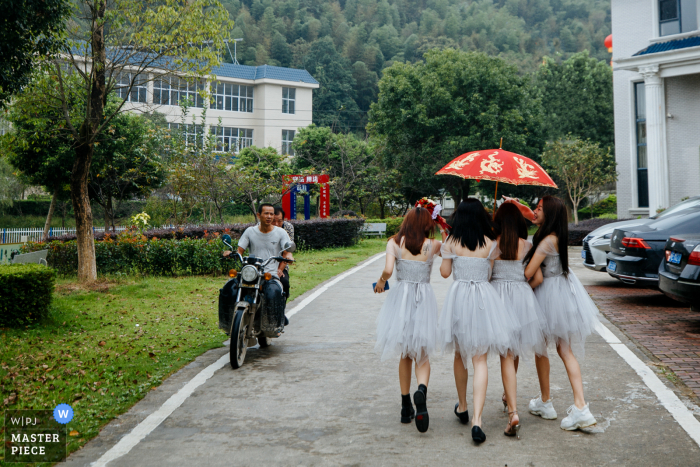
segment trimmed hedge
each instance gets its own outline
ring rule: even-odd
[[[294,241],[301,249],[319,249],[350,246],[356,244],[360,237],[360,232],[365,220],[361,218],[331,218],[333,219],[293,220],[290,222],[294,225],[295,237]]]
[[[568,245],[571,246],[581,246],[583,243],[583,239],[593,231],[605,225],[615,222],[629,219],[618,219],[596,218],[578,222],[579,224],[570,223],[568,227],[569,234]]]
[[[295,228],[295,242],[301,247],[312,249],[320,249],[334,247],[341,247],[353,245],[359,238],[359,232],[365,220],[363,219],[334,218],[330,219],[290,220]],[[227,233],[234,239],[238,239],[247,228],[256,224],[221,224],[217,225],[185,226],[169,229],[151,229],[144,232],[144,236],[150,239],[200,239]],[[115,233],[95,232],[94,237],[99,242],[115,238]],[[49,238],[53,241],[65,242],[77,240],[76,234],[70,234]],[[399,217],[399,226],[402,219]]]
[[[387,229],[386,233],[387,237],[390,237],[397,234],[403,221],[403,217],[391,217],[393,218],[378,219],[380,218],[372,219],[366,219],[365,222],[370,223],[387,223]]]
[[[148,236],[129,232],[114,236],[110,234],[94,235],[102,240],[95,243],[97,270],[99,274],[130,273],[153,275],[199,275],[225,272],[235,265],[233,259],[222,260],[223,244],[220,239],[220,234],[227,233],[237,240],[248,225],[239,225],[230,226],[187,227],[176,229],[162,229],[147,231]],[[315,249],[350,246],[357,242],[364,219],[291,220],[295,227],[295,242],[300,248]],[[36,251],[48,248],[47,263],[63,275],[74,275],[77,271],[78,259],[75,235],[52,240],[47,243],[30,243],[22,247],[22,252]],[[237,241],[233,240],[232,246],[237,247]]]
[[[48,315],[50,308],[55,282],[56,273],[53,269],[37,264],[20,264],[0,266],[0,316],[0,327],[21,326],[42,320]]]
[[[95,243],[97,270],[99,274],[130,273],[154,275],[196,275],[220,273],[233,267],[234,259],[222,259],[222,252],[225,247],[219,238],[170,240],[148,239],[142,236],[120,236],[115,240],[110,239]],[[72,275],[77,273],[78,259],[76,241],[72,240],[67,242],[53,241],[46,243],[30,243],[23,247],[23,251],[34,251],[48,248],[47,263],[63,275]],[[236,248],[236,241],[231,244]]]

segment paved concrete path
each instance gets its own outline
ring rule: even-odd
[[[382,259],[335,284],[295,316],[284,337],[265,350],[250,348],[243,368],[233,371],[227,364],[127,454],[111,462],[109,466],[170,466],[405,465],[575,466],[580,465],[699,465],[700,449],[629,366],[598,334],[590,338],[582,368],[587,399],[599,423],[591,432],[563,432],[558,425],[574,399],[561,361],[552,354],[552,389],[559,420],[546,421],[527,413],[527,402],[539,392],[533,362],[520,364],[518,401],[522,427],[520,441],[502,436],[507,420],[500,401],[502,390],[498,358],[489,359],[490,381],[483,418],[487,441],[479,447],[471,442],[470,427],[461,426],[452,412],[456,399],[451,356],[433,359],[428,401],[431,420],[429,432],[420,435],[414,425],[399,424],[400,403],[397,362],[380,363],[373,351],[375,320],[385,296],[372,294],[371,284],[379,276],[383,263]],[[166,381],[129,412],[107,426],[98,437],[68,459],[68,465],[91,465],[201,370],[228,352],[224,348],[210,351]],[[433,284],[440,303],[452,281],[439,278],[439,258],[434,267]],[[646,363],[647,358],[612,325],[606,326]],[[578,267],[574,268],[584,283],[605,279]],[[469,393],[471,409],[471,379]]]

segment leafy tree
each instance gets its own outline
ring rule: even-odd
[[[252,146],[241,150],[237,157],[233,160],[233,164],[227,167],[223,174],[230,192],[236,201],[247,205],[254,215],[257,211],[257,205],[264,199],[272,199],[276,202],[280,201],[285,189],[284,176],[292,173],[289,164],[285,162],[286,156],[279,155],[274,148],[260,148]]]
[[[333,42],[330,38],[325,38],[315,42],[310,48],[304,60],[304,66],[320,84],[320,89],[314,90],[313,101],[313,120],[317,125],[332,126],[345,130],[352,126],[353,120],[357,118],[358,107],[353,98],[354,94],[353,88],[356,84],[352,74],[352,68],[348,60],[338,53]]]
[[[165,131],[157,127],[144,117],[134,114],[118,114],[100,138],[95,153],[89,179],[90,198],[98,203],[105,211],[105,228],[111,225],[114,229],[114,216],[115,206],[114,201],[119,202],[137,196],[145,196],[163,183],[166,174],[160,152],[165,144]]]
[[[160,77],[149,73],[155,67],[191,80],[210,74],[213,65],[218,63],[218,51],[225,47],[224,40],[232,26],[226,10],[218,0],[195,0],[184,2],[177,0],[79,0],[76,5],[76,17],[69,30],[69,41],[61,57],[44,62],[43,70],[56,83],[44,97],[48,105],[65,111],[70,101],[74,97],[64,82],[72,77],[78,80],[85,111],[79,118],[66,112],[63,124],[74,150],[74,161],[71,179],[71,199],[75,213],[78,253],[78,278],[82,281],[95,281],[96,269],[91,209],[89,199],[88,180],[96,146],[100,137],[118,114],[125,111],[125,99],[111,110],[106,109],[108,95],[121,86],[123,98],[130,95],[138,85]],[[31,85],[22,92],[36,92]],[[209,40],[212,48],[200,46]]]
[[[47,239],[54,211],[58,202],[69,199],[71,174],[74,160],[74,153],[66,134],[61,131],[64,116],[57,112],[52,112],[47,108],[44,96],[53,83],[45,76],[37,79],[33,86],[35,93],[19,93],[7,110],[5,117],[12,125],[11,131],[0,138],[0,147],[7,157],[7,161],[16,169],[27,184],[44,186],[48,192],[53,195],[45,223],[43,238]],[[76,101],[72,100],[71,110],[75,110]]]
[[[6,0],[2,2],[3,18],[0,22],[0,107],[4,106],[11,95],[28,84],[35,63],[38,57],[48,58],[58,52],[64,42],[65,23],[70,11],[70,3],[65,0]]]
[[[329,186],[331,194],[337,201],[339,210],[343,210],[346,204],[346,200],[360,186],[362,178],[368,165],[373,159],[373,155],[365,141],[359,140],[352,134],[337,134],[332,132],[331,128],[312,125],[299,131],[295,136],[293,144],[295,155],[293,162],[293,168],[300,170],[310,170],[317,173],[325,173],[329,175],[331,180]]]
[[[562,181],[573,207],[574,221],[578,225],[578,209],[581,202],[597,190],[606,185],[613,182],[617,179],[616,166],[614,159],[609,150],[601,149],[599,143],[568,135],[567,138],[548,143],[542,157],[544,165],[553,172],[556,177]]]
[[[4,208],[13,206],[13,200],[20,197],[24,188],[20,178],[16,175],[16,171],[13,166],[9,164],[6,157],[0,156],[0,213]]]
[[[433,175],[442,167],[455,157],[469,151],[498,147],[500,137],[504,138],[506,149],[537,160],[544,141],[541,126],[541,108],[538,101],[531,95],[528,80],[519,75],[516,68],[497,58],[492,58],[480,53],[468,53],[448,49],[426,53],[425,63],[410,64],[396,63],[386,70],[379,84],[379,101],[371,106],[369,130],[371,134],[385,140],[385,165],[398,168],[402,177],[402,188],[411,201],[427,195],[437,195],[443,190],[448,190],[456,204],[466,198],[470,190],[470,181],[454,177]]]
[[[575,54],[560,64],[547,57],[535,76],[535,82],[542,99],[545,127],[550,140],[554,140],[564,137],[570,133],[584,139],[590,139],[597,142],[602,146],[612,148],[614,144],[614,128],[612,70],[608,63],[596,59],[590,56],[588,51]]]

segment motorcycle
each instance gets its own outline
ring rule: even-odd
[[[281,257],[284,252],[294,253],[296,246],[292,241],[286,244],[278,256],[264,260],[253,255],[243,257],[231,246],[231,237],[227,234],[222,237],[224,244],[230,248],[233,256],[238,258],[242,265],[240,271],[236,269],[231,269],[228,274],[230,278],[220,291],[219,298],[219,326],[230,338],[230,363],[233,369],[238,369],[244,364],[247,348],[259,344],[262,349],[271,345],[271,339],[279,337],[284,329],[284,308],[276,310],[266,305],[262,291],[263,287],[267,281],[275,280],[271,274],[265,272],[265,266],[271,261],[280,261],[295,262]]]

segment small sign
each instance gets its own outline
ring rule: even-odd
[[[329,187],[327,183],[322,183],[324,184],[320,184],[320,198],[319,196],[320,210],[319,208],[321,218],[328,218],[330,214],[330,204]]]
[[[6,410],[5,415],[5,463],[50,463],[61,462],[66,458],[67,422],[63,423],[54,419],[54,410]],[[69,415],[66,411],[63,421]],[[72,408],[69,413],[72,419]]]

